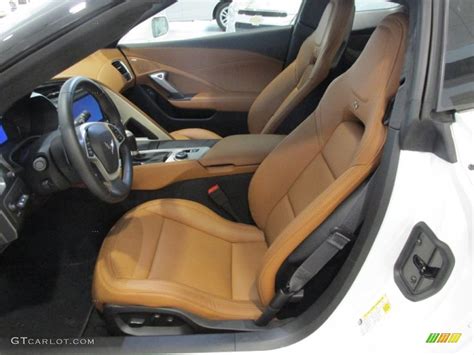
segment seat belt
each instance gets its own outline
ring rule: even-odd
[[[354,235],[357,229],[362,223],[365,216],[366,202],[370,183],[372,179],[372,177],[354,192],[331,216],[331,222],[334,227],[326,236],[325,239],[295,271],[286,285],[283,289],[279,289],[270,303],[256,322],[258,326],[266,326],[294,296],[301,292],[309,281],[320,272],[321,269],[327,264],[354,239]],[[320,227],[313,233],[317,235]]]

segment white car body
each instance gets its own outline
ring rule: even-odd
[[[281,0],[234,0],[230,6],[229,11],[229,21],[227,27],[227,32],[235,32],[241,30],[263,27],[288,26],[294,23],[299,12],[301,4],[300,0],[289,1]],[[375,27],[384,17],[394,12],[401,11],[402,7],[398,4],[382,0],[356,0],[356,12],[354,22],[353,30]]]
[[[454,354],[470,355],[474,353],[473,343],[472,314],[473,294],[472,289],[473,269],[474,171],[468,167],[474,163],[474,109],[456,114],[456,122],[451,126],[458,162],[449,163],[432,153],[401,150],[394,186],[384,219],[370,252],[353,284],[337,308],[319,329],[301,341],[287,347],[272,350],[272,355],[301,354],[314,354],[319,352],[325,354],[391,355],[410,354]],[[394,281],[394,266],[414,226],[421,221],[429,225],[440,240],[448,243],[455,256],[455,266],[447,283],[438,293],[425,300],[413,302],[404,297]],[[456,342],[427,341],[432,333],[459,334]]]

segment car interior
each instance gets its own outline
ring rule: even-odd
[[[31,336],[107,336],[118,335],[155,336],[250,332],[279,328],[304,314],[335,280],[356,242],[362,223],[345,231],[327,223],[362,187],[367,186],[380,163],[386,139],[392,104],[404,79],[405,55],[409,38],[408,11],[401,5],[379,22],[353,32],[355,0],[304,1],[296,23],[291,26],[187,40],[129,45],[113,44],[86,57],[27,94],[0,116],[0,184],[1,194],[0,283],[3,290],[0,305],[0,332],[3,336],[23,334]],[[329,230],[338,252],[299,292],[286,292],[295,271],[325,240],[314,235],[323,226]]]

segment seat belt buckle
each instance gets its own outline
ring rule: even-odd
[[[229,200],[218,184],[214,185],[208,189],[208,194],[212,201],[214,201],[219,207],[223,207],[226,204],[230,204]]]
[[[240,222],[239,218],[233,209],[229,199],[228,198],[224,192],[220,187],[218,184],[214,185],[208,189],[208,195],[213,202],[224,211],[232,217],[235,221]]]

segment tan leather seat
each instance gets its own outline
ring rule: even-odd
[[[327,77],[336,57],[352,27],[354,12],[354,0],[331,0],[324,11],[317,29],[304,42],[295,60],[267,86],[257,98],[250,109],[248,117],[248,129],[251,134],[265,134],[274,133],[283,121],[320,83]],[[170,134],[176,140],[191,139],[221,139],[215,133],[208,130],[195,128],[176,131]]]
[[[249,201],[252,214],[257,226],[244,225],[224,220],[205,207],[196,203],[182,200],[160,200],[148,203],[132,211],[119,221],[105,241],[97,262],[93,286],[93,295],[99,309],[103,304],[134,305],[177,308],[210,319],[256,319],[274,295],[276,274],[283,263],[299,244],[329,216],[368,176],[378,164],[386,136],[386,129],[382,122],[388,102],[397,92],[405,49],[407,18],[403,13],[388,17],[380,24],[354,66],[331,84],[315,112],[268,156],[254,176],[249,191]]]

